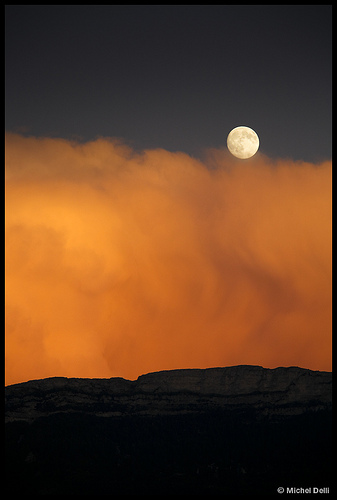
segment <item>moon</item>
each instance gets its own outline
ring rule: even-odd
[[[238,158],[243,159],[247,159],[253,156],[257,151],[259,147],[259,140],[258,136],[254,130],[248,127],[244,126],[238,126],[232,130],[229,134],[227,138],[227,146],[232,155]]]

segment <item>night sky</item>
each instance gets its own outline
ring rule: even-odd
[[[160,370],[252,364],[272,368],[279,366],[299,366],[316,370],[331,370],[331,169],[331,6],[20,6],[6,6],[5,170],[6,215],[6,384],[53,376],[137,378],[141,374]],[[260,138],[260,149],[250,159],[236,159],[225,146],[228,133],[240,124],[253,128]]]
[[[331,6],[304,5],[298,6],[203,6],[21,6],[6,6],[6,130],[36,136],[60,137],[86,141],[101,137],[118,137],[136,149],[161,148],[171,151],[180,151],[199,157],[205,148],[225,147],[227,134],[237,125],[247,125],[256,130],[260,138],[260,151],[269,156],[308,161],[322,161],[331,157]]]

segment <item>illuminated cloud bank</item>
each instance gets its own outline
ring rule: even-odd
[[[331,161],[317,165],[286,160],[272,160],[259,153],[250,160],[237,161],[225,151],[209,151],[203,162],[182,153],[153,150],[136,153],[117,141],[102,139],[83,144],[59,139],[26,138],[15,134],[7,134],[6,144],[6,384],[51,376],[135,378],[142,373],[164,369],[254,364],[270,367],[295,365],[322,370],[331,370]]]

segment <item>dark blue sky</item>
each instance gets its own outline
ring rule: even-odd
[[[197,156],[207,147],[225,147],[227,134],[234,126],[247,125],[256,130],[260,138],[260,150],[269,156],[315,161],[331,158],[331,6],[223,6],[6,6],[5,44],[6,86],[6,130],[24,133],[29,135],[77,138],[86,141],[100,136],[119,137],[137,149],[161,147],[173,151],[179,150]]]

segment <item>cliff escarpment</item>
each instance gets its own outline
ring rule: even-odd
[[[228,495],[279,495],[278,488],[292,485],[315,488],[329,488],[331,480],[332,450],[331,374],[294,367],[270,369],[246,365],[221,368],[173,370],[146,374],[133,381],[120,378],[102,379],[50,378],[13,385],[6,388],[6,437],[5,492],[9,495],[21,494],[84,495]]]
[[[221,368],[172,370],[151,373],[140,376],[135,382],[121,378],[99,379],[54,378],[31,381],[6,387],[6,421],[21,420],[32,420],[58,412],[79,412],[103,416],[176,414],[183,413],[203,412],[218,409],[236,410],[248,408],[256,410],[260,415],[291,415],[328,408],[331,404],[331,373],[315,371],[295,367],[268,369],[257,366],[243,365]]]

